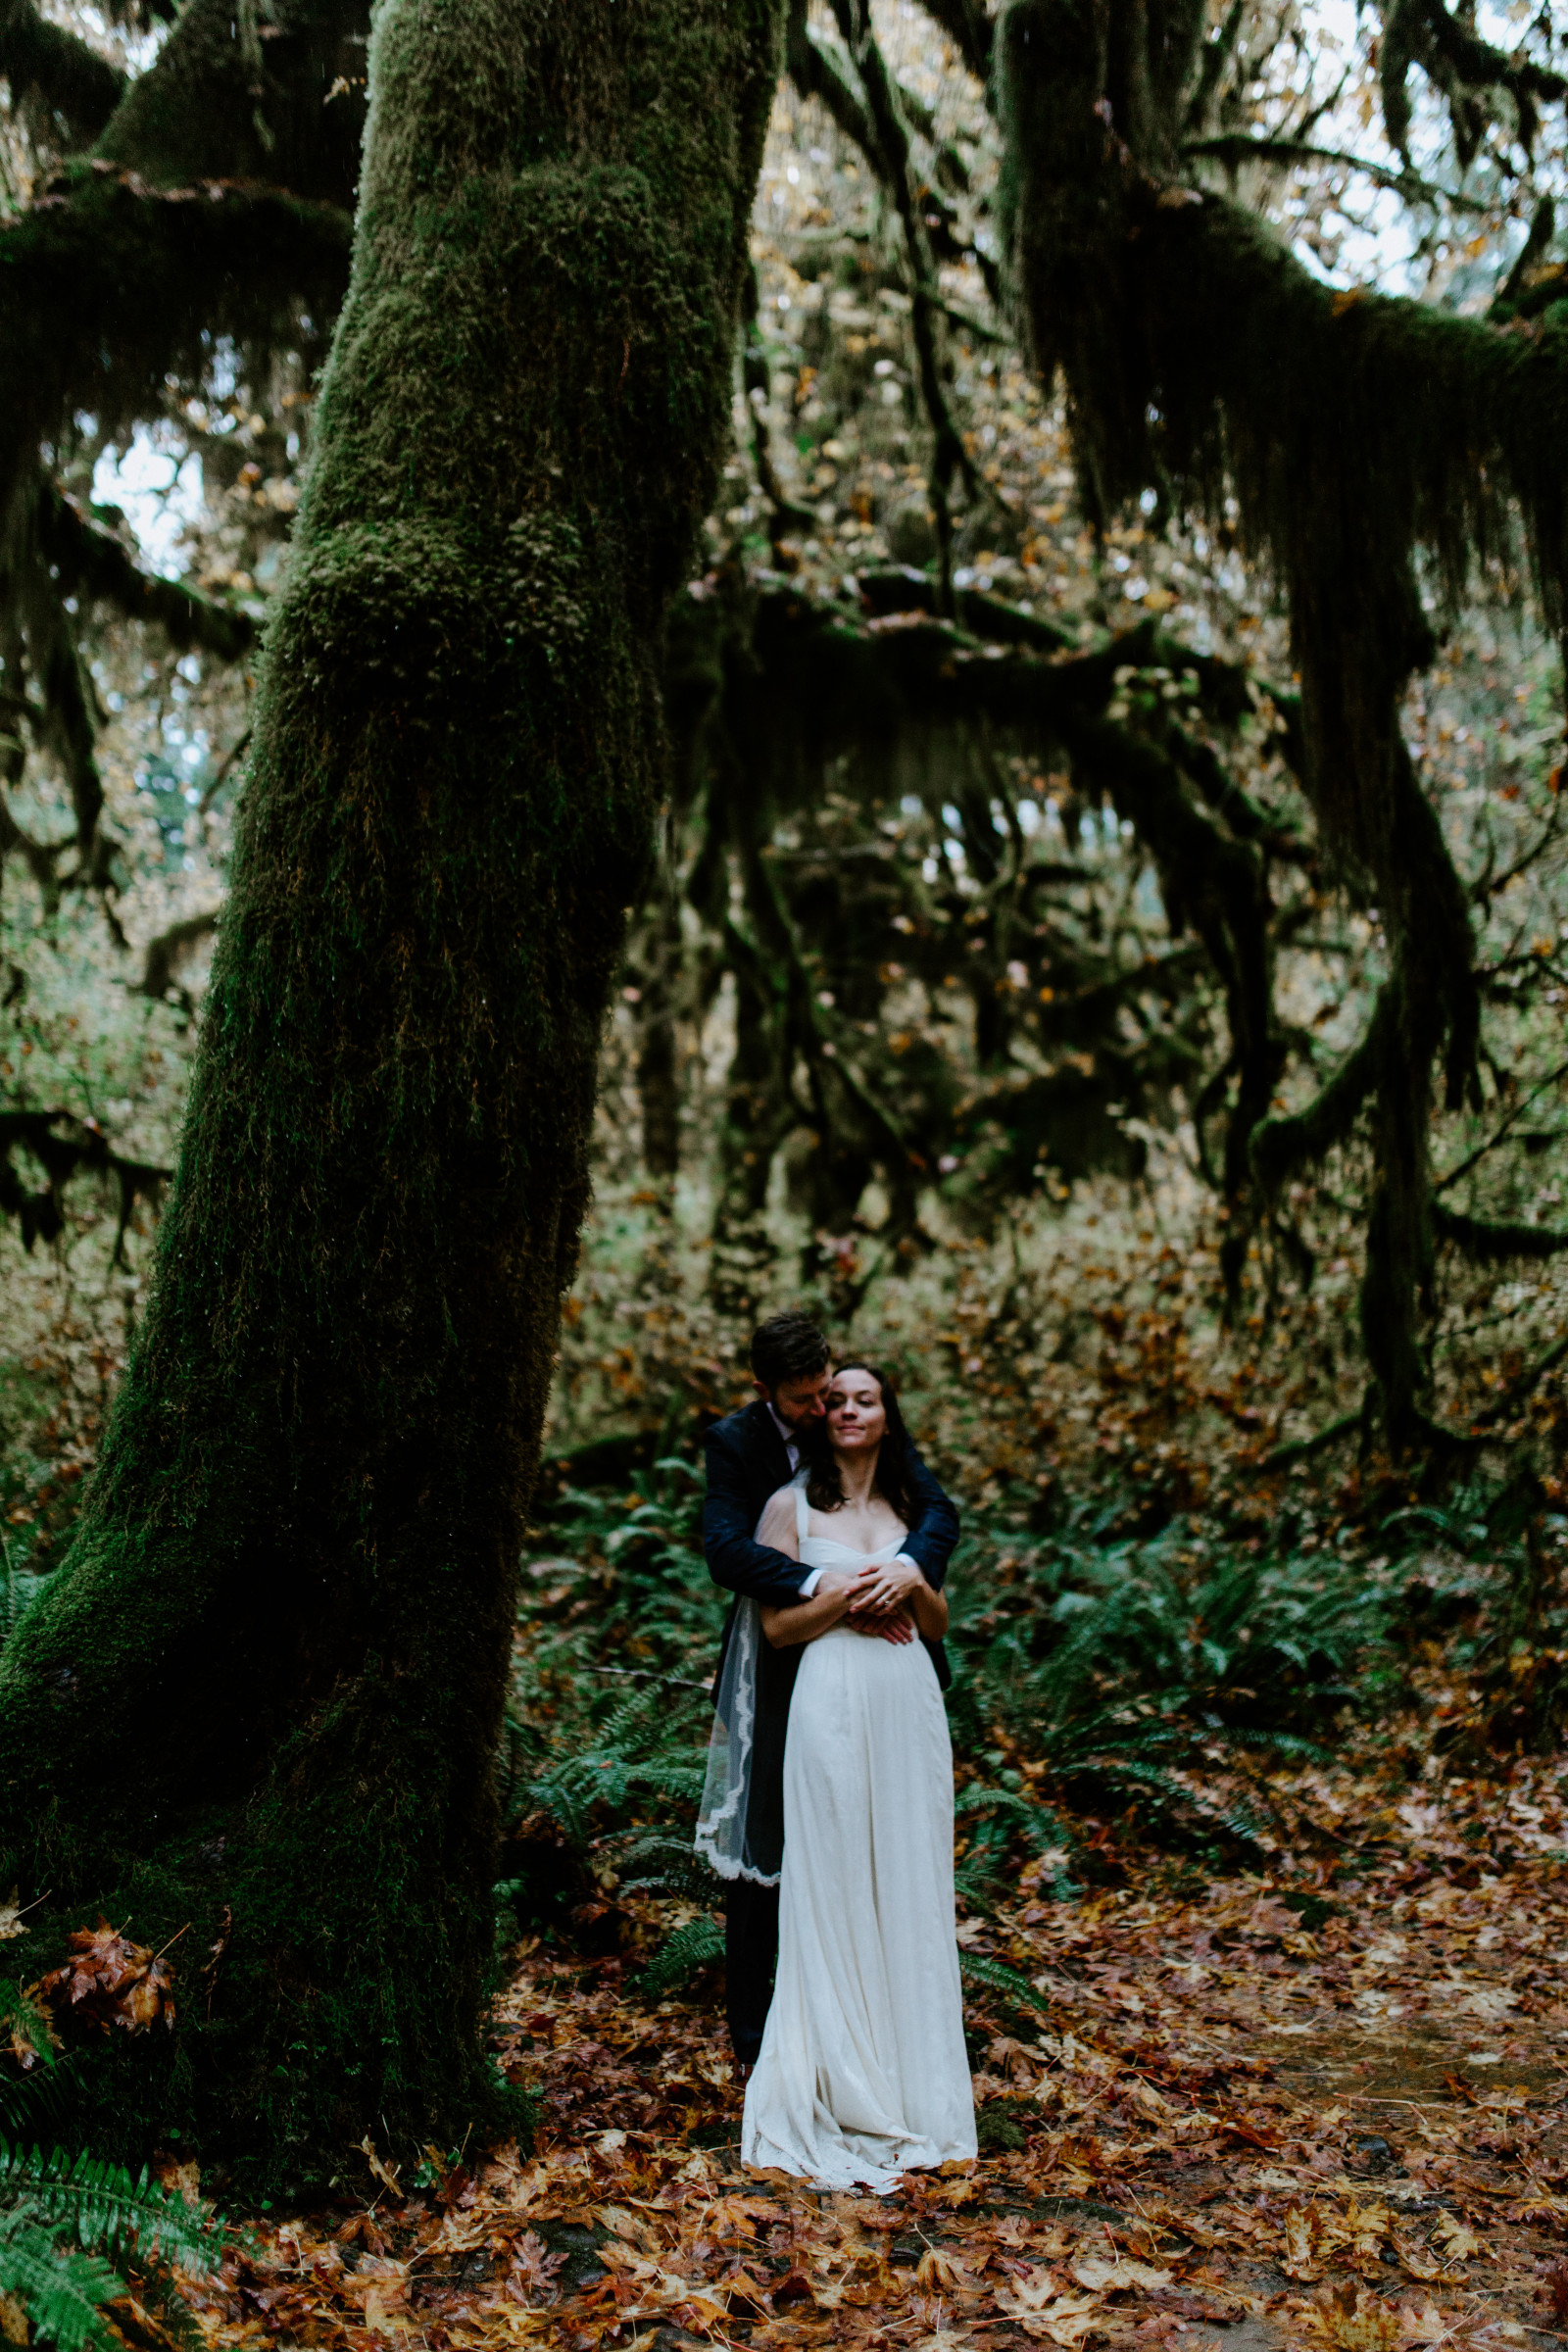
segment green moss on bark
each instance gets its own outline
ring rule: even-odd
[[[487,2094],[477,2028],[491,1937],[492,1761],[509,1652],[515,1557],[581,1212],[600,1021],[628,906],[644,870],[661,758],[652,648],[716,481],[742,248],[775,65],[768,0],[388,0],[377,20],[353,282],[322,392],[316,457],[267,661],[236,858],[152,1300],[73,1552],[0,1662],[0,1801],[5,1866],[66,1915],[119,1888],[145,1932],[223,1946],[160,2070],[117,2060],[118,2091],[144,2124],[177,2115],[216,2149],[275,2175],[325,2168],[368,2129],[407,2143],[461,2130]]]
[[[153,69],[136,79],[98,142],[98,156],[166,186],[203,179],[242,179],[288,188],[298,195],[352,207],[358,180],[366,109],[366,76],[369,17],[368,0],[271,0],[264,12],[256,0],[187,0]]]
[[[351,219],[340,209],[270,189],[196,186],[155,195],[133,173],[75,165],[56,183],[48,200],[0,229],[0,413],[7,424],[0,446],[0,500],[33,469],[39,442],[49,440],[72,409],[84,409],[107,426],[162,412],[170,372],[199,381],[218,338],[310,351],[314,338],[305,321],[329,321],[342,302],[350,262]]]
[[[13,102],[31,100],[41,103],[74,140],[89,140],[100,132],[124,95],[125,76],[81,38],[39,15],[31,0],[5,0],[0,7],[0,71],[9,84]]]

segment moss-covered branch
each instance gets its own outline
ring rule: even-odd
[[[1002,21],[1001,80],[1007,148],[1004,207],[1011,259],[1039,367],[1065,374],[1082,474],[1102,516],[1149,484],[1164,484],[1210,513],[1235,496],[1247,544],[1283,584],[1300,677],[1301,775],[1331,852],[1368,880],[1384,911],[1393,969],[1372,1092],[1378,1171],[1361,1321],[1395,1447],[1420,1436],[1424,1359],[1415,1334],[1429,1295],[1432,1240],[1427,1132],[1434,1073],[1441,1062],[1449,1102],[1474,1094],[1479,1014],[1466,898],[1402,740],[1399,698],[1435,643],[1415,583],[1419,557],[1457,599],[1475,562],[1506,550],[1521,514],[1545,618],[1557,630],[1568,611],[1568,496],[1555,453],[1568,433],[1568,322],[1505,330],[1410,301],[1337,292],[1313,278],[1258,219],[1179,179],[1182,101],[1134,70],[1141,45],[1185,40],[1191,24],[1180,6],[1093,12],[1082,0],[1013,0]],[[1278,1130],[1259,1142],[1265,1166],[1286,1141]]]
[[[335,315],[347,283],[351,222],[344,211],[272,188],[212,183],[154,194],[133,172],[79,166],[63,176],[30,211],[0,230],[0,410],[7,431],[0,457],[0,495],[9,494],[32,464],[35,450],[74,409],[85,408],[107,427],[165,412],[170,374],[201,381],[216,338],[310,350],[304,319],[326,322]]]
[[[249,615],[179,582],[144,571],[119,538],[84,513],[78,504],[46,482],[40,485],[39,545],[62,589],[87,600],[113,604],[124,616],[157,625],[177,650],[199,647],[225,661],[235,661],[255,646],[257,627]]]
[[[912,300],[911,321],[922,400],[933,436],[928,491],[936,521],[943,601],[951,604],[951,487],[956,474],[961,478],[971,501],[980,495],[980,480],[956,425],[943,377],[940,339],[943,311],[929,234],[912,176],[908,134],[897,89],[872,25],[869,0],[830,0],[839,28],[860,75],[873,138],[868,153],[893,203],[903,228]]]
[[[1439,203],[1480,213],[1489,210],[1484,199],[1468,199],[1460,193],[1432,184],[1407,166],[1396,168],[1341,150],[1325,148],[1307,140],[1238,133],[1184,139],[1181,153],[1191,161],[1207,160],[1221,163],[1231,173],[1257,164],[1285,169],[1303,163],[1328,163],[1361,175],[1409,199],[1423,203]]]
[[[791,0],[786,25],[785,66],[800,94],[819,100],[845,136],[869,160],[877,156],[876,136],[864,106],[829,57],[816,43],[809,29],[808,0]]]
[[[1259,1124],[1250,1139],[1250,1152],[1256,1178],[1269,1196],[1276,1196],[1293,1175],[1322,1162],[1329,1152],[1348,1139],[1376,1084],[1382,1059],[1397,1025],[1396,994],[1387,986],[1380,993],[1365,1033],[1310,1102],[1298,1111],[1276,1115]]]
[[[1446,100],[1461,170],[1472,160],[1490,118],[1486,99],[1502,91],[1513,101],[1521,143],[1528,149],[1534,144],[1538,104],[1561,99],[1568,91],[1568,78],[1532,61],[1523,51],[1503,52],[1480,35],[1473,24],[1450,13],[1442,0],[1392,0],[1386,10],[1380,60],[1380,81],[1385,125],[1391,142],[1407,161],[1413,118],[1407,82],[1412,67],[1419,67]]]
[[[954,43],[969,72],[984,85],[989,78],[995,24],[982,0],[921,0],[925,10]]]
[[[187,0],[152,68],[133,82],[97,145],[99,159],[166,188],[197,181],[246,181],[285,188],[298,198],[353,208],[365,122],[366,62],[370,14],[366,0],[271,0],[266,15],[231,0]]]
[[[35,1241],[53,1242],[65,1228],[64,1187],[78,1173],[95,1174],[116,1184],[118,1196],[118,1212],[112,1263],[122,1263],[124,1238],[138,1199],[156,1201],[169,1178],[170,1170],[118,1153],[95,1121],[84,1121],[61,1109],[13,1107],[0,1109],[0,1214],[16,1217],[24,1249],[30,1251]],[[24,1152],[43,1173],[43,1185],[31,1189],[13,1162],[13,1153]]]
[[[14,101],[35,99],[60,121],[72,140],[85,145],[98,135],[122,100],[127,85],[124,74],[78,36],[40,15],[30,0],[0,0],[0,73],[9,84]]]
[[[54,573],[39,536],[39,505],[34,484],[12,501],[9,534],[0,546],[0,597],[9,607],[23,642],[37,700],[36,730],[53,755],[70,792],[81,874],[100,879],[98,824],[104,795],[96,756],[96,728],[91,689],[59,580]]]
[[[190,951],[215,932],[220,920],[220,909],[213,908],[182,918],[152,937],[146,944],[142,975],[137,985],[137,993],[161,1003],[174,982],[176,970]]]
[[[38,841],[19,825],[4,798],[0,795],[0,870],[6,858],[13,855],[20,857],[37,884],[47,906],[52,906],[58,895],[58,875],[62,849]]]
[[[1479,1262],[1499,1263],[1517,1259],[1545,1259],[1568,1250],[1568,1233],[1516,1221],[1487,1219],[1454,1210],[1440,1202],[1434,1203],[1433,1222],[1439,1239],[1450,1243],[1465,1256]]]

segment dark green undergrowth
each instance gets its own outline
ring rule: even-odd
[[[1476,1485],[1454,1489],[1445,1506],[1406,1507],[1314,1543],[1280,1542],[1183,1516],[1141,1541],[1117,1534],[1137,1513],[1067,1503],[1045,1531],[1034,1498],[969,1514],[949,1584],[955,1680],[948,1703],[956,1765],[960,1901],[983,1917],[1033,1860],[1043,1891],[1063,1900],[1125,1870],[1124,1854],[1153,1848],[1177,1874],[1266,1868],[1283,1836],[1268,1781],[1274,1767],[1309,1767],[1351,1740],[1374,1754],[1387,1726],[1418,1719],[1434,1669],[1472,1678],[1477,1706],[1464,1742],[1471,1763],[1552,1742],[1562,1723],[1563,1520],[1542,1512],[1540,1493]],[[720,1888],[690,1849],[709,1724],[707,1693],[727,1600],[709,1581],[700,1550],[701,1479],[692,1461],[670,1454],[608,1487],[567,1487],[545,1513],[524,1571],[518,1649],[507,1728],[508,1904],[524,1924],[594,1951],[643,1950],[635,1897],[656,1893],[696,1911],[640,1962],[649,1993],[662,1993],[721,1958]],[[991,1994],[1019,2010],[1030,1990],[1022,1981]]]

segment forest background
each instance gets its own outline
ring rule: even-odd
[[[702,1737],[700,1686],[721,1614],[695,1546],[699,1429],[748,1394],[745,1340],[760,1312],[795,1300],[898,1376],[910,1423],[966,1512],[957,1593],[964,1900],[983,1921],[1025,1860],[1063,1904],[1129,1880],[1152,1839],[1183,1886],[1217,1869],[1333,1874],[1291,1807],[1336,1737],[1355,1753],[1368,1818],[1393,1788],[1557,1752],[1564,1710],[1565,963],[1562,653],[1517,517],[1490,521],[1469,564],[1437,540],[1415,566],[1397,735],[1430,825],[1379,846],[1303,784],[1314,718],[1290,550],[1225,473],[1158,449],[1138,493],[1094,403],[1102,353],[1050,347],[1010,219],[989,14],[969,1],[793,10],[753,217],[723,488],[662,648],[669,752],[663,803],[602,1045],[590,1211],[564,1324],[525,1560],[504,1755],[504,1901],[523,1929],[649,1965],[655,1992],[712,1966],[713,1906],[667,1831]],[[271,280],[258,249],[250,318],[189,338],[148,398],[114,382],[49,438],[5,550],[0,1050],[0,1431],[9,1628],[62,1560],[144,1303],[246,780],[259,645],[284,573],[336,296],[326,247],[317,288]],[[1485,23],[1235,2],[1206,23],[1172,170],[1277,231],[1348,333],[1390,293],[1550,350],[1562,330],[1560,27],[1524,7]],[[60,7],[6,17],[5,203],[14,227],[82,194],[61,165],[168,39],[167,23]],[[1279,352],[1254,354],[1252,445],[1224,453],[1244,475],[1279,421],[1271,497],[1355,503],[1354,464],[1325,476]],[[354,157],[364,113],[364,33],[348,11],[323,45],[322,140]],[[1425,433],[1409,351],[1365,418],[1372,447]],[[1351,620],[1388,572],[1330,579]],[[260,14],[255,72],[295,27]],[[139,200],[135,175],[100,155],[98,181]]]
[[[551,1449],[579,1483],[690,1447],[699,1420],[744,1396],[749,1322],[794,1297],[899,1375],[912,1418],[966,1499],[1152,1531],[1186,1510],[1321,1538],[1414,1490],[1390,1460],[1357,1312],[1378,1169],[1368,1106],[1261,1183],[1247,1147],[1260,1114],[1299,1114],[1367,1037],[1391,962],[1376,892],[1320,834],[1299,784],[1298,678],[1268,569],[1249,560],[1235,498],[1200,518],[1157,490],[1109,514],[1072,453],[1059,392],[1042,389],[1001,297],[997,127],[985,102],[989,35],[904,5],[877,23],[907,128],[906,192],[896,187],[837,23],[795,17],[753,220],[753,268],[724,496],[668,633],[674,758],[659,844],[604,1043],[591,1211],[553,1391]],[[51,455],[63,540],[14,564],[4,926],[4,1494],[10,1575],[28,1579],[57,1559],[135,1324],[164,1173],[172,1168],[247,746],[255,656],[307,461],[320,320],[256,363],[220,333],[192,385],[170,376],[156,416],[76,415]],[[1479,1084],[1430,1117],[1436,1222],[1412,1318],[1439,1473],[1553,1480],[1563,1421],[1561,883],[1561,661],[1504,546],[1453,603],[1427,583],[1442,644],[1409,683],[1400,722],[1471,912],[1480,1004]],[[1549,308],[1557,149],[1516,114],[1454,130],[1442,78],[1418,88],[1399,153],[1387,137],[1371,24],[1245,8],[1216,22],[1183,143],[1193,171],[1255,207],[1347,305],[1368,280],[1465,316]],[[18,70],[6,137],[9,202],[24,205],[70,145],[70,95]],[[1076,656],[1090,699],[1065,730],[1038,674]],[[78,26],[115,63],[147,66],[160,34]],[[71,846],[97,792],[91,858]],[[360,95],[339,75],[326,103],[345,117]]]

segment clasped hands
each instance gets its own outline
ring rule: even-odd
[[[901,1560],[871,1564],[852,1574],[827,1573],[817,1587],[852,1596],[843,1621],[856,1631],[901,1645],[914,1640],[914,1628],[907,1604],[909,1596],[924,1581],[919,1570]]]

